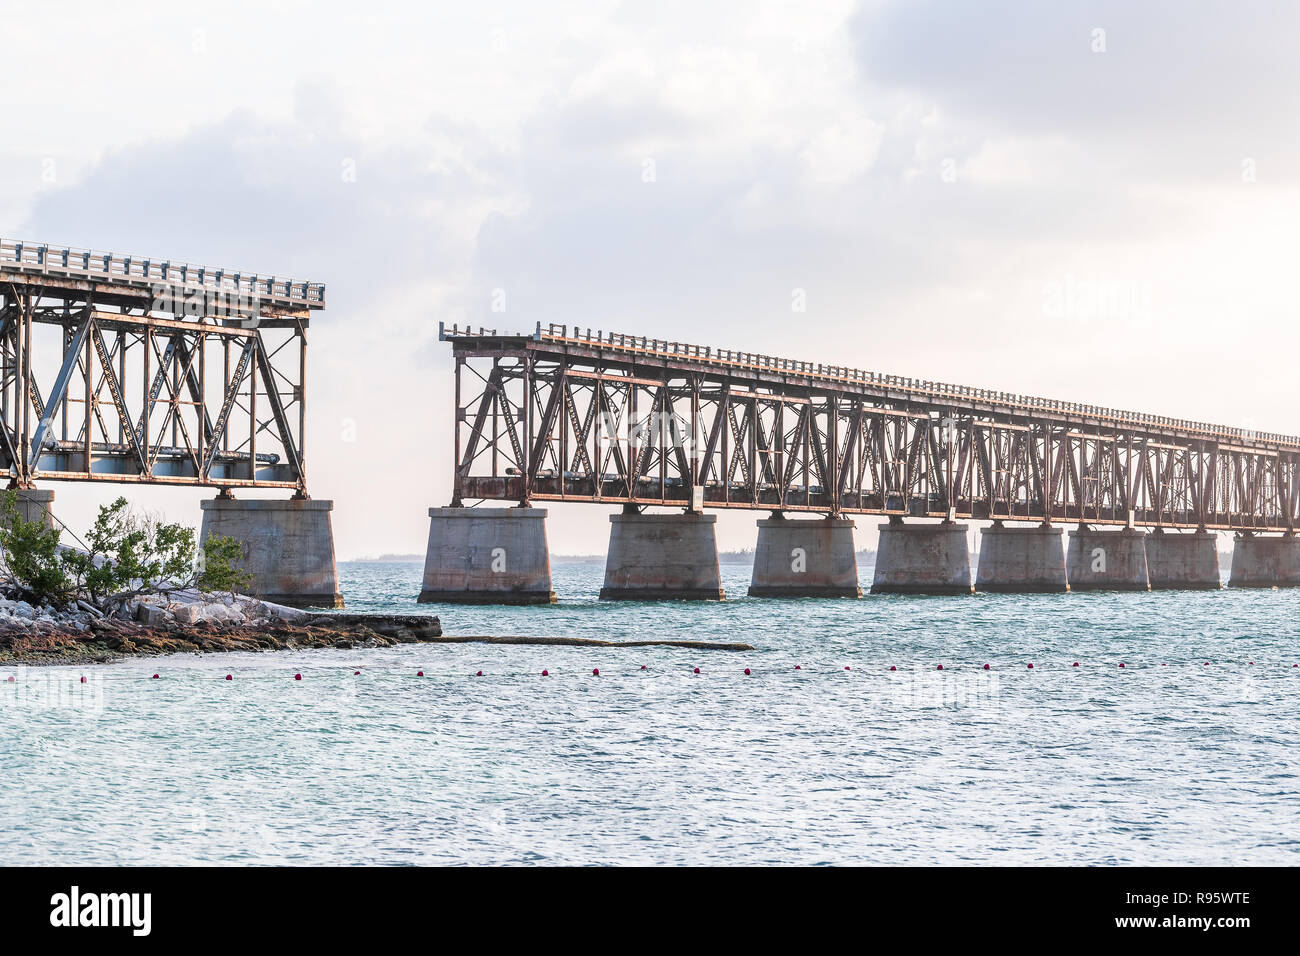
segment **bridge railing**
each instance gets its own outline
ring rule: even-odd
[[[887,387],[927,397],[949,397],[994,403],[1020,409],[1035,409],[1113,421],[1117,424],[1138,424],[1191,433],[1201,433],[1216,439],[1227,438],[1300,447],[1300,437],[1212,424],[1172,417],[1112,409],[1105,407],[951,384],[742,351],[727,350],[642,336],[551,323],[544,329],[539,322],[533,337],[539,341],[577,342],[607,348],[664,356],[680,357],[708,363],[772,371],[837,382],[854,382]],[[462,335],[490,337],[499,335],[495,330],[460,328],[456,324],[448,331],[440,324],[440,337],[445,339]]]
[[[22,271],[82,278],[92,281],[127,282],[134,284],[173,284],[191,290],[199,290],[253,299],[267,299],[324,308],[325,284],[290,280],[283,277],[246,273],[182,262],[14,240],[0,237],[0,268],[7,266]]]

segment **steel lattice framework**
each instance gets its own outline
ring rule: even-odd
[[[1216,529],[1292,531],[1297,523],[1300,438],[1220,426],[619,334],[540,325],[532,335],[440,327],[440,337],[453,344],[456,396],[454,506],[467,500],[572,501],[781,511]]]
[[[305,495],[304,449],[306,332],[311,312],[324,307],[324,286],[159,260],[0,239],[0,466],[8,470],[11,486],[29,488],[35,479],[98,480],[228,487],[247,486],[289,488]]]

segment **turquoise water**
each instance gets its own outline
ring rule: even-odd
[[[1049,863],[1300,863],[1300,724],[1299,590],[774,601],[744,598],[749,569],[724,566],[726,604],[601,604],[599,566],[556,565],[554,608],[418,607],[419,565],[343,564],[339,569],[350,609],[440,612],[447,633],[567,635],[618,638],[666,637],[749,642],[754,652],[465,645],[156,658],[103,666],[0,671],[0,863]]]

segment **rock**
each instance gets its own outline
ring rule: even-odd
[[[327,612],[307,614],[311,625],[340,630],[364,630],[399,643],[417,642],[443,636],[439,617],[430,615],[372,614]]]
[[[262,602],[254,600],[245,600],[240,607],[246,619],[251,620],[266,619],[269,613],[266,605]]]
[[[206,603],[195,601],[166,606],[154,598],[135,603],[135,614],[151,621],[125,621],[111,615],[100,617],[65,609],[55,613],[53,623],[0,614],[0,662],[19,660],[67,663],[79,660],[101,661],[128,654],[146,654],[245,651],[270,651],[303,648],[385,647],[407,643],[442,639],[439,618],[427,615],[320,614],[267,605],[254,599],[237,598],[229,606],[219,599]],[[266,611],[267,617],[254,617],[249,611]]]
[[[215,603],[204,606],[203,611],[203,620],[216,623],[243,624],[246,620],[244,614],[237,608],[220,603]]]
[[[151,627],[164,625],[167,621],[167,612],[164,608],[141,602],[137,607],[136,620],[140,623]]]
[[[306,621],[310,616],[307,612],[294,608],[268,602],[264,602],[267,617],[293,623]]]
[[[175,621],[182,624],[196,624],[205,619],[205,606],[195,603],[171,606]]]

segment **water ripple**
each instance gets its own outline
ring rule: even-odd
[[[599,566],[556,566],[557,606],[529,608],[417,607],[418,565],[344,565],[344,589],[354,610],[440,612],[448,632],[748,641],[754,652],[466,645],[177,657],[21,674],[23,683],[66,684],[85,697],[48,706],[30,698],[0,696],[0,742],[6,785],[0,793],[4,864],[65,863],[792,863],[1295,864],[1300,686],[1295,630],[1300,590],[773,601],[744,598],[747,570],[725,567],[726,604],[601,604]]]

